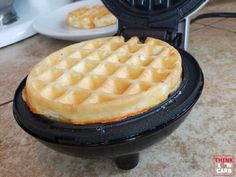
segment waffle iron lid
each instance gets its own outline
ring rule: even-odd
[[[201,6],[207,0],[102,0],[104,4],[118,19],[118,35],[124,36],[126,40],[133,36],[138,36],[141,41],[145,41],[146,37],[152,37],[160,39],[165,41],[176,47],[179,47],[182,39],[182,34],[178,32],[178,25],[181,20],[188,15]]]
[[[154,26],[160,27],[164,25],[163,22],[173,19],[179,21],[191,13],[203,4],[207,0],[102,0],[105,6],[121,21],[134,26],[139,25],[145,25],[146,27],[150,27]]]

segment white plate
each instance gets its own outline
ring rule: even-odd
[[[69,12],[80,7],[87,6],[91,6],[98,5],[102,4],[101,0],[83,0],[85,1],[81,1],[70,4],[60,8],[48,14],[43,15],[36,18],[33,24],[34,29],[39,33],[40,33],[47,36],[58,39],[74,41],[79,41],[86,40],[98,37],[102,37],[114,35],[117,31],[117,24],[108,26],[106,27],[91,29],[79,29],[71,27],[68,25],[66,19]]]

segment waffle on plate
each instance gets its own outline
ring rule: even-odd
[[[95,5],[97,6],[88,7],[84,7],[74,10],[68,14],[68,18],[67,19],[68,23],[70,26],[82,29],[89,29],[94,28],[103,27],[115,24],[116,22],[116,17],[112,15],[104,5]]]
[[[84,124],[114,122],[132,116],[142,113],[159,104],[168,98],[168,95],[175,91],[181,83],[182,65],[181,57],[177,50],[165,42],[152,38],[147,38],[145,43],[141,43],[137,37],[133,37],[125,43],[124,37],[118,36],[90,40],[75,44],[62,49],[53,53],[34,66],[27,79],[26,86],[22,96],[33,113],[40,114],[55,120],[76,124]]]

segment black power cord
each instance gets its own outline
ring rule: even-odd
[[[210,13],[202,14],[192,19],[190,23],[193,23],[201,19],[208,18],[236,18],[236,13],[232,12],[218,12],[216,13]]]

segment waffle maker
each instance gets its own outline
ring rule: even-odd
[[[50,120],[41,115],[33,114],[22,99],[22,91],[25,85],[26,78],[21,82],[16,91],[13,103],[13,112],[16,121],[24,130],[47,146],[57,151],[74,156],[89,158],[93,158],[104,157],[113,159],[117,166],[122,169],[132,169],[138,164],[140,151],[160,141],[172,133],[184,120],[198,99],[202,92],[204,80],[202,72],[196,60],[180,47],[184,35],[178,32],[178,25],[181,20],[204,2],[204,0],[109,0],[102,0],[109,10],[116,15],[119,20],[119,27],[118,34],[124,36],[127,40],[132,36],[138,36],[142,41],[149,36],[161,39],[168,42],[177,48],[182,57],[183,71],[182,82],[177,91],[170,95],[168,99],[161,104],[144,113],[121,121],[110,123],[85,125],[79,126]]]

